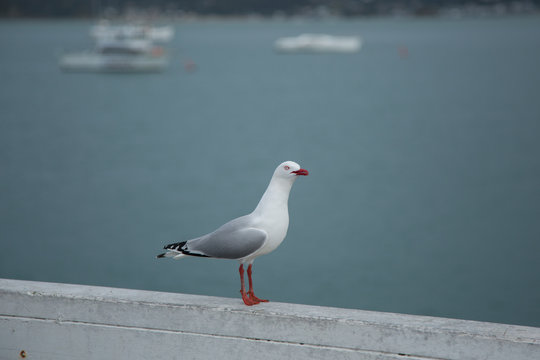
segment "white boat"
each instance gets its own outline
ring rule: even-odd
[[[94,50],[63,55],[60,60],[60,68],[66,71],[93,72],[158,72],[164,70],[168,64],[168,58],[163,48],[159,46],[155,46],[151,41],[140,39],[121,39],[99,39]]]
[[[294,37],[286,37],[280,38],[275,41],[274,47],[277,52],[286,53],[355,53],[359,51],[362,45],[362,39],[358,36],[335,36],[324,34],[304,34]]]
[[[133,39],[146,39],[151,41],[166,42],[170,41],[174,36],[174,28],[171,26],[153,26],[132,24],[116,25],[111,25],[106,21],[102,21],[90,29],[90,36],[96,39],[124,39],[128,38]]]

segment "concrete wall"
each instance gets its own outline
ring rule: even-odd
[[[233,359],[356,359],[379,360],[402,359],[412,360],[441,359],[488,359],[493,360],[540,359],[540,328],[527,327],[428,317],[279,303],[271,303],[250,307],[244,306],[240,299],[234,299],[98,287],[0,279],[0,359],[17,359],[23,356],[30,359]]]

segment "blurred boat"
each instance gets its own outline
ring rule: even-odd
[[[280,38],[275,41],[274,47],[277,52],[284,53],[354,53],[359,51],[362,45],[362,39],[358,36],[335,36],[323,34],[304,34],[294,37],[286,37]]]
[[[130,38],[145,39],[158,42],[169,42],[174,36],[174,28],[171,26],[162,26],[160,27],[154,26],[133,24],[111,25],[106,21],[102,21],[90,29],[90,36],[96,39],[119,39]]]
[[[155,46],[151,41],[143,39],[117,39],[101,38],[97,40],[95,50],[76,53],[72,53],[63,55],[60,60],[60,68],[66,71],[91,72],[159,72],[166,68],[168,64],[168,58],[163,48],[159,46]]]

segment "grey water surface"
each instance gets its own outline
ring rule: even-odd
[[[0,21],[0,277],[189,293],[240,298],[237,262],[194,258],[178,261],[154,259],[163,245],[205,234],[230,219],[250,212],[257,204],[277,164],[292,159],[311,172],[294,184],[289,203],[291,221],[287,238],[275,252],[254,261],[255,293],[269,300],[540,326],[540,20],[538,16],[477,19],[414,18],[307,21],[263,21],[245,20],[176,22],[176,38],[169,45],[171,66],[161,74],[77,74],[60,72],[56,63],[61,52],[91,47],[88,31],[92,21]],[[271,47],[278,37],[309,33],[362,36],[365,44],[359,54],[277,55]],[[196,72],[186,71],[185,63],[196,63]]]

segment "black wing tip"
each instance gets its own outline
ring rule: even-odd
[[[182,241],[184,242],[179,242],[166,245],[163,249],[168,250],[168,249],[172,249],[175,250],[180,251],[180,250],[186,243],[186,241]]]
[[[168,250],[173,250],[182,252],[181,248],[186,244],[186,241],[182,242],[180,242],[169,244],[163,247],[163,249]],[[158,255],[157,254],[156,258],[165,258],[167,253],[162,253]]]
[[[184,241],[180,242],[169,244],[165,246],[164,247],[165,250],[173,250],[181,253],[185,255],[200,257],[211,257],[211,256],[204,254],[195,252],[191,252],[186,248],[184,248],[184,246],[187,242],[188,241]],[[157,255],[159,256],[156,257],[159,258],[165,257],[165,253]]]

